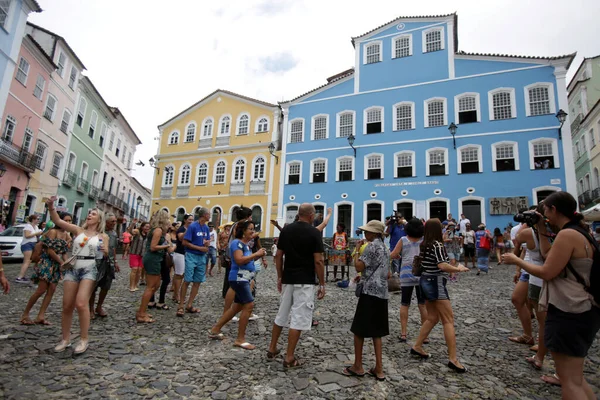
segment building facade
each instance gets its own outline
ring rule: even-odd
[[[280,189],[280,221],[291,221],[301,203],[309,202],[322,209],[334,207],[333,222],[327,227],[326,236],[333,233],[337,223],[344,223],[347,231],[353,235],[356,228],[371,219],[383,220],[397,209],[407,216],[445,219],[449,212],[456,217],[463,212],[475,225],[484,221],[490,228],[507,226],[519,207],[536,204],[551,192],[565,190],[575,194],[576,186],[569,121],[559,131],[558,110],[568,109],[565,76],[574,55],[546,58],[466,53],[458,50],[457,15],[399,18],[353,39],[355,58],[354,68],[329,79],[326,85],[282,104],[284,119]]]
[[[213,222],[218,225],[235,219],[235,210],[242,205],[253,209],[253,219],[266,236],[271,236],[271,225],[269,221],[277,216],[279,185],[279,136],[280,110],[277,105],[264,102],[223,90],[217,90],[211,94],[159,126],[160,136],[159,148],[155,166],[157,172],[153,186],[152,212],[163,208],[181,220],[185,213],[191,213],[200,207],[207,207],[211,212]],[[273,144],[272,155],[269,149],[269,144]]]
[[[129,215],[133,221],[149,221],[150,212],[152,197],[152,191],[146,187],[141,184],[135,177],[131,177],[131,195],[133,212],[132,210]]]

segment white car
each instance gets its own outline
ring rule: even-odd
[[[8,260],[19,259],[23,259],[23,254],[20,249],[23,238],[23,228],[27,225],[23,224],[19,224],[8,228],[4,231],[0,233],[0,253],[3,261]]]

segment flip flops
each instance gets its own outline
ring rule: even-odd
[[[37,325],[51,326],[52,324],[48,321],[44,319],[40,320],[36,320],[33,322]]]
[[[552,375],[545,375],[541,377],[542,381],[543,381],[548,384],[556,386],[561,386],[561,384],[559,376],[556,373]]]
[[[297,359],[295,357],[291,362],[283,361],[283,368],[287,370],[292,369],[298,368],[302,366],[304,364]]]
[[[202,310],[192,307],[190,308],[186,308],[186,312],[189,313],[194,313],[192,314],[198,313],[202,312],[200,311]]]
[[[238,344],[234,343],[233,346],[241,348],[245,350],[253,350],[257,347],[247,342],[243,342],[245,343]]]
[[[372,368],[367,371],[367,374],[373,377],[378,381],[386,381],[386,377],[385,376],[381,377],[377,376],[376,371],[375,373],[375,368]]]
[[[225,337],[223,333],[213,333],[213,332],[209,330],[208,335],[210,339],[215,340],[224,340]]]
[[[267,360],[273,360],[282,352],[280,351],[282,350],[278,349],[274,352],[267,351]]]
[[[364,377],[366,373],[360,374],[350,369],[350,367],[347,367],[342,370],[342,375],[346,376],[355,377]]]
[[[410,354],[416,356],[420,357],[422,359],[427,359],[431,357],[431,354],[427,354],[418,352],[418,351],[413,348],[410,349]]]
[[[33,325],[36,323],[29,318],[23,318],[20,320],[20,324],[23,325]]]
[[[534,345],[534,338],[523,335],[515,337],[509,337],[508,339],[512,342],[520,344]]]

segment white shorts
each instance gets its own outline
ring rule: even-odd
[[[314,299],[315,285],[301,284],[294,285],[290,284],[283,284],[279,310],[274,322],[280,327],[289,326],[289,328],[302,331],[310,330],[312,325],[312,319],[314,307]]]
[[[185,271],[185,257],[183,254],[177,253],[172,253],[173,260],[175,272],[175,275],[184,275]]]

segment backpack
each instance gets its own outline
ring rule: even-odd
[[[583,286],[585,291],[592,295],[593,299],[596,304],[600,304],[600,246],[586,230],[580,226],[575,224],[569,224],[563,228],[566,229],[574,229],[583,235],[591,243],[595,250],[590,275],[590,284],[588,287],[583,278],[573,267],[569,262],[566,267],[573,274],[577,281],[579,283]]]

